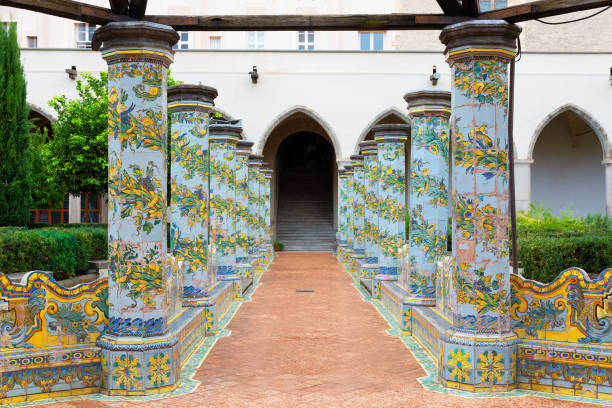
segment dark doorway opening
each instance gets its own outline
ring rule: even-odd
[[[313,132],[298,132],[286,138],[280,145],[277,152],[278,196],[278,207],[276,239],[285,245],[285,250],[294,251],[326,251],[333,250],[335,235],[333,224],[334,156],[333,146],[323,137]]]

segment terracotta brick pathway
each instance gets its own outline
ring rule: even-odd
[[[253,301],[244,303],[228,327],[232,335],[219,340],[195,376],[202,383],[195,393],[158,401],[125,401],[119,402],[75,401],[49,405],[55,407],[163,407],[167,408],[192,407],[371,407],[377,408],[388,407],[547,407],[594,406],[544,398],[522,398],[466,399],[424,390],[416,379],[426,374],[400,340],[387,334],[388,324],[370,304],[362,301],[361,296],[352,285],[352,281],[330,253],[282,253],[262,279],[262,283],[253,296]],[[296,293],[296,290],[314,290],[314,293]]]

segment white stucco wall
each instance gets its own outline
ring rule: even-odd
[[[175,63],[171,68],[174,77],[187,83],[200,83],[216,87],[220,91],[216,103],[221,110],[244,121],[245,137],[254,141],[256,150],[261,152],[264,138],[283,115],[297,108],[310,113],[328,130],[335,143],[337,160],[347,160],[355,151],[360,136],[365,134],[372,121],[383,112],[394,108],[401,112],[406,110],[403,96],[407,91],[431,87],[429,76],[435,64],[442,76],[436,88],[450,90],[450,71],[441,54],[436,52],[332,52],[254,51],[186,51],[177,53]],[[612,62],[612,53],[565,54],[561,53],[524,53],[517,66],[515,118],[515,132],[517,160],[531,159],[533,144],[542,128],[550,121],[549,115],[567,104],[578,107],[596,128],[606,147],[611,144],[612,118],[612,90],[609,73]],[[34,105],[47,106],[46,101],[58,94],[74,95],[74,83],[63,70],[75,64],[79,71],[97,72],[107,67],[98,54],[88,50],[24,50],[22,54],[28,83],[28,101]],[[520,171],[517,175],[517,191],[529,185],[529,171]],[[255,64],[260,74],[259,84],[252,84],[248,73]],[[529,189],[520,196],[529,196]],[[605,155],[601,152],[599,162]]]
[[[543,202],[545,206],[550,208],[553,214],[559,214],[561,210],[571,211],[576,215],[583,216],[589,213],[605,213],[606,208],[605,195],[605,170],[601,160],[601,144],[593,132],[586,133],[575,137],[574,144],[563,117],[558,116],[547,125],[536,143],[533,155],[534,161],[532,168],[532,202],[539,204]]]

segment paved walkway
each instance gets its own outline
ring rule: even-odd
[[[262,279],[262,283],[253,296],[253,301],[244,303],[228,327],[232,335],[219,340],[194,377],[202,383],[195,393],[165,400],[141,402],[131,400],[122,402],[76,401],[52,405],[56,407],[161,407],[170,408],[193,407],[376,407],[470,407],[553,407],[594,406],[565,401],[531,397],[485,399],[481,398],[467,399],[424,390],[416,379],[426,374],[399,339],[385,333],[389,326],[372,305],[363,301],[350,277],[329,253],[282,253]],[[314,290],[314,292],[296,292],[296,290]]]

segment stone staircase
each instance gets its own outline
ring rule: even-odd
[[[292,199],[283,199],[279,200],[278,213],[276,223],[276,240],[284,244],[286,251],[332,251],[335,244],[335,232],[333,228],[333,204],[328,200],[321,201],[309,200],[303,198],[292,197]]]

